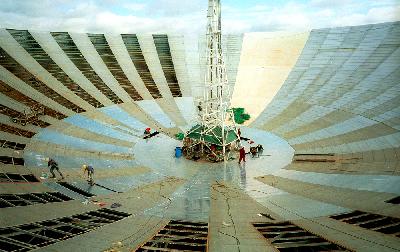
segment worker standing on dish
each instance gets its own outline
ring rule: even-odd
[[[245,157],[246,154],[244,146],[242,146],[239,151],[239,163],[241,163],[242,159],[245,163],[246,162]]]
[[[50,169],[50,173],[53,175],[49,178],[54,178],[56,177],[54,171],[55,169],[60,175],[62,180],[63,178],[64,180],[64,177],[62,173],[61,173],[59,169],[58,164],[54,159],[50,158],[48,158],[48,166]]]

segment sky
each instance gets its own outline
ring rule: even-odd
[[[0,28],[25,29],[43,31],[57,31],[103,33],[186,33],[205,34],[208,0],[68,0],[0,0]],[[272,0],[221,0],[222,6],[222,25],[223,33],[294,31],[306,31],[319,28],[359,25],[395,21],[400,21],[400,0],[304,0],[294,1]]]

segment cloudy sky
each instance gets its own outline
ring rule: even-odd
[[[111,33],[161,32],[194,33],[205,33],[207,5],[208,0],[65,0],[0,0],[0,27],[4,28],[27,29],[50,31],[63,31]],[[400,20],[400,0],[304,0],[294,1],[272,0],[222,0],[222,21],[224,33],[279,31],[302,31],[317,28],[366,24]]]

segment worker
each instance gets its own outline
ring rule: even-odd
[[[245,158],[246,153],[244,147],[242,146],[239,151],[239,161],[238,163],[240,163],[243,159],[244,163],[245,161],[246,163]]]
[[[94,168],[90,165],[86,165],[86,164],[82,166],[83,171],[84,173],[87,172],[88,180],[89,184],[92,185],[94,184],[93,176],[94,172]]]
[[[53,175],[49,178],[54,178],[56,177],[54,171],[55,169],[60,175],[62,180],[63,178],[64,180],[64,177],[62,173],[61,173],[59,169],[58,164],[54,159],[50,158],[48,158],[48,166],[50,169],[50,173]]]
[[[258,157],[263,154],[263,150],[264,150],[262,145],[260,144],[258,144],[256,148],[257,148],[257,151]]]
[[[151,129],[150,128],[146,128],[144,132],[145,135],[147,135],[151,133]]]

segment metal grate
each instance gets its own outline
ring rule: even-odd
[[[6,132],[19,136],[30,138],[32,138],[35,134],[36,133],[25,130],[21,129],[11,126],[1,123],[0,124],[0,131]]]
[[[386,201],[385,202],[393,204],[400,204],[400,196],[398,196],[396,197]]]
[[[85,191],[80,188],[77,187],[67,182],[58,182],[56,183],[70,190],[82,195],[86,197],[90,197],[95,196],[95,195],[89,192]]]
[[[253,223],[253,225],[274,247],[280,251],[296,251],[300,252],[305,251],[348,251],[348,250],[321,237],[311,233],[289,222],[279,222],[275,223],[267,222],[261,223]]]
[[[19,123],[20,119],[25,118],[26,118],[27,114],[22,113],[12,109],[0,104],[0,114],[3,114],[10,117],[10,121],[12,121],[15,123]],[[38,119],[38,116],[35,116],[35,118],[28,118],[32,120],[26,120],[24,124],[22,125],[25,126],[26,124],[27,123],[31,123],[34,125],[44,128],[50,125],[49,123],[42,121]]]
[[[137,101],[143,99],[140,95],[132,85],[126,76],[118,63],[103,34],[87,34],[102,60],[123,89],[128,93],[133,100]]]
[[[4,140],[0,139],[0,147],[5,148],[7,148],[15,150],[23,150],[26,146],[26,144],[17,143],[12,141],[6,140]]]
[[[74,104],[50,88],[45,84],[33,75],[9,55],[0,47],[0,65],[1,65],[20,79],[33,88],[61,105],[78,113],[86,111]]]
[[[24,182],[22,183],[31,182],[39,182],[39,180],[32,174],[24,174],[6,173],[0,173],[0,184],[1,182],[5,183],[9,183]]]
[[[43,107],[44,109],[44,114],[52,117],[58,119],[64,119],[66,116],[45,106],[26,96],[0,80],[0,92],[5,95],[15,100],[24,104],[29,107]]]
[[[72,200],[73,199],[69,197],[62,194],[58,192],[47,192],[43,193],[39,193],[19,194],[0,194],[0,208],[14,207],[19,206],[23,206],[37,204],[41,203],[44,204],[54,202],[59,202]]]
[[[169,43],[167,34],[161,34],[159,35],[153,35],[153,39],[162,68],[165,77],[171,92],[174,97],[182,97],[181,91],[178,82],[175,71],[174,65],[172,59]]]
[[[207,249],[208,223],[193,222],[176,220],[172,220],[151,239],[139,248],[138,247],[137,251],[206,251]]]
[[[122,38],[133,63],[139,75],[150,93],[154,99],[162,98],[159,90],[154,81],[146,63],[139,43],[136,34],[121,34]]]
[[[23,158],[19,158],[6,156],[0,156],[0,163],[6,164],[19,165],[23,166],[24,164],[24,160]]]
[[[69,77],[50,57],[42,48],[39,44],[27,30],[17,30],[7,29],[8,31],[14,38],[34,59],[54,77],[64,85],[78,96],[93,106],[98,108],[103,106],[102,104],[90,95]]]
[[[395,218],[381,215],[377,214],[372,214],[356,210],[352,212],[336,215],[329,216],[330,218],[354,225],[374,231],[395,236],[400,237],[400,218]]]
[[[82,73],[96,88],[113,102],[116,104],[122,103],[122,100],[107,86],[92,68],[83,56],[76,45],[73,40],[67,32],[51,32],[51,34],[61,48],[69,58]]]
[[[15,226],[0,228],[0,251],[29,251],[68,239],[73,237],[90,231],[94,229],[123,219],[131,215],[130,214],[108,209],[101,209],[97,210],[62,218],[48,220],[27,224]]]

